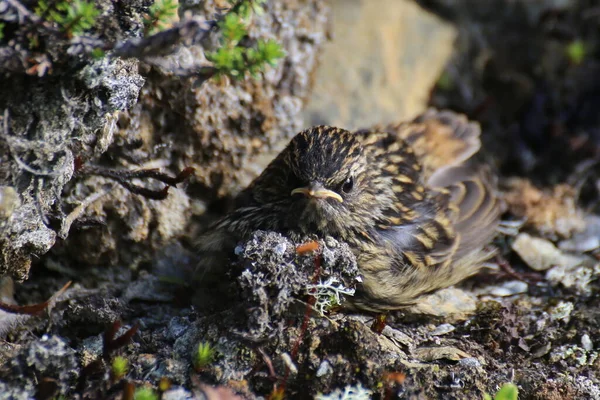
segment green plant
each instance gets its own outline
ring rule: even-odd
[[[0,39],[1,41],[4,37],[4,32],[3,32],[5,25],[4,23],[0,23]]]
[[[45,0],[40,0],[34,12],[43,19],[46,15],[48,20],[55,23],[59,26],[61,31],[65,32],[70,35],[79,35],[93,26],[97,16],[101,13],[92,2],[88,2],[84,0],[62,1],[54,4]]]
[[[200,342],[198,345],[196,350],[193,354],[193,365],[196,371],[200,371],[208,366],[214,359],[215,355],[215,351],[211,344],[207,342]]]
[[[571,63],[577,65],[581,64],[584,60],[586,56],[587,50],[586,46],[584,42],[580,40],[575,40],[569,44],[566,49],[566,53],[567,57]]]
[[[262,5],[265,0],[245,0],[238,1],[218,24],[221,35],[221,47],[215,51],[206,53],[207,59],[212,62],[217,74],[222,74],[238,78],[243,77],[247,72],[256,77],[267,65],[275,66],[278,59],[284,57],[285,53],[280,44],[272,40],[258,40],[254,47],[246,47],[239,44],[248,34],[248,28],[252,14],[259,14],[263,12]]]
[[[153,389],[144,387],[140,388],[135,389],[134,399],[137,400],[158,400],[159,396],[155,393]]]
[[[263,4],[265,4],[267,0],[229,0],[229,3],[233,5],[231,11],[246,20],[249,20],[254,14],[259,16],[264,13]]]
[[[518,389],[516,385],[512,383],[506,383],[502,385],[502,386],[493,398],[493,400],[518,400]],[[492,400],[492,397],[488,394],[484,394],[484,400]]]
[[[125,376],[127,374],[128,370],[128,361],[125,357],[118,356],[113,359],[111,367],[111,371],[112,375],[115,380],[119,380]]]
[[[150,6],[149,11],[144,20],[145,29],[144,31],[145,35],[153,34],[165,29],[169,26],[177,14],[178,2],[174,0],[156,0],[152,6]]]

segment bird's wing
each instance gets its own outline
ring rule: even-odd
[[[448,111],[429,110],[411,122],[392,125],[356,132],[367,138],[370,132],[382,131],[404,144],[404,159],[399,164],[383,150],[380,155],[396,166],[387,165],[388,170],[407,171],[407,163],[421,165],[421,170],[411,174],[397,194],[398,202],[388,210],[388,219],[382,222],[381,228],[387,225],[388,229],[380,229],[384,237],[389,237],[400,245],[405,258],[416,265],[433,266],[447,265],[451,260],[456,261],[487,244],[493,237],[498,220],[500,209],[491,176],[479,167],[468,164],[468,159],[480,149],[480,129],[478,124],[467,120],[465,116]],[[385,142],[379,142],[378,147],[382,148],[392,142],[388,136]],[[406,157],[407,147],[414,153],[414,157]],[[412,193],[421,193],[420,198]]]
[[[423,175],[426,181],[437,171],[463,164],[481,148],[480,137],[481,132],[479,124],[469,121],[464,115],[445,110],[441,111],[430,109],[410,122],[404,122],[383,126],[376,126],[376,130],[388,132],[405,141],[411,146],[423,168]]]
[[[407,142],[388,132],[378,132],[367,130],[362,130],[355,133],[360,138],[364,148],[371,153],[371,159],[374,163],[373,167],[383,171],[382,178],[390,180],[394,193],[394,200],[386,207],[383,218],[376,222],[374,236],[392,245],[401,256],[397,261],[397,267],[400,271],[407,265],[427,267],[449,262],[458,245],[458,238],[454,230],[455,209],[449,206],[450,192],[444,189],[432,190],[424,185],[422,178],[423,171],[416,154]]]

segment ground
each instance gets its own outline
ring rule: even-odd
[[[494,166],[506,210],[494,247],[499,251],[482,272],[461,285],[427,297],[411,308],[382,316],[348,313],[330,305],[336,295],[349,297],[358,272],[354,258],[346,245],[331,238],[287,238],[273,232],[259,232],[238,247],[230,276],[201,291],[192,279],[197,260],[192,241],[198,230],[229,207],[228,199],[264,166],[262,147],[271,155],[302,125],[300,112],[309,96],[316,103],[305,110],[306,121],[354,125],[381,121],[361,120],[352,108],[370,100],[368,110],[375,108],[378,97],[384,103],[376,118],[395,118],[389,106],[395,95],[367,92],[332,106],[330,122],[322,104],[335,101],[336,89],[316,94],[324,78],[320,72],[335,73],[328,65],[313,75],[327,32],[328,7],[320,1],[296,1],[285,7],[271,5],[251,35],[279,37],[292,55],[260,81],[209,80],[198,86],[136,61],[96,62],[77,70],[77,79],[59,91],[45,90],[61,80],[60,74],[38,86],[31,76],[11,82],[16,87],[33,87],[43,97],[22,93],[17,99],[0,96],[2,107],[10,110],[12,140],[0,140],[0,190],[0,209],[5,277],[0,280],[0,302],[27,306],[53,300],[32,310],[0,312],[0,399],[53,398],[129,398],[128,391],[150,387],[164,399],[278,396],[308,398],[354,387],[354,397],[469,399],[483,398],[510,381],[518,386],[520,399],[600,399],[599,320],[600,179],[596,160],[600,152],[598,24],[600,9],[591,1],[494,1],[422,0],[407,13],[425,13],[424,25],[445,47],[437,58],[419,59],[416,47],[414,62],[429,64],[429,81],[405,96],[429,94],[422,107],[450,108],[482,124],[482,161]],[[76,176],[78,154],[85,163],[113,168],[166,166],[173,175],[191,165],[197,173],[161,202],[134,194],[102,176]],[[102,222],[64,230],[65,212],[99,191],[104,195],[86,214]],[[138,3],[116,27],[104,20],[116,35],[135,30]],[[20,169],[11,154],[15,151],[37,171],[54,168],[61,173],[42,177]],[[365,85],[390,71],[357,61]],[[27,116],[33,111],[41,119],[57,114],[61,123],[28,127]],[[50,137],[69,146],[50,151],[38,144]],[[376,20],[377,10],[362,9],[372,2],[352,2],[358,10]],[[407,100],[399,114],[408,119],[419,107]],[[117,129],[102,135],[98,131],[113,114]],[[202,2],[199,15],[214,13],[213,2]],[[30,225],[21,226],[8,218],[13,210]],[[124,373],[118,373],[118,355],[128,360]],[[36,255],[32,262],[23,258],[23,248]],[[83,117],[89,129],[72,122]],[[308,296],[317,285],[322,296]],[[311,249],[297,247],[317,240]],[[52,217],[47,225],[41,218],[44,213]]]

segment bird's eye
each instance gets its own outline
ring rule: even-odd
[[[344,193],[348,193],[351,191],[352,191],[354,185],[354,181],[352,176],[351,176],[346,179],[342,186],[342,190]]]

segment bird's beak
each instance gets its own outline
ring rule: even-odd
[[[298,194],[302,194],[308,197],[323,199],[326,198],[332,198],[340,202],[343,202],[343,198],[339,194],[335,192],[325,188],[319,184],[313,184],[308,187],[297,188],[291,191],[291,195]]]

